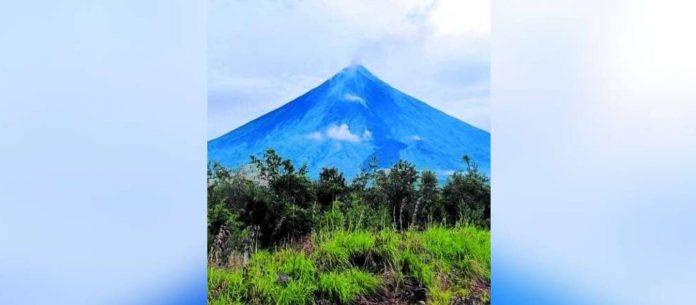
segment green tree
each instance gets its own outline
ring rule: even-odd
[[[419,183],[418,196],[412,215],[412,224],[424,227],[429,221],[441,221],[444,213],[443,208],[439,199],[440,194],[437,177],[434,172],[427,170],[422,172]]]
[[[328,168],[322,168],[316,188],[317,196],[317,201],[321,206],[323,210],[330,208],[333,202],[340,199],[347,191],[347,187],[345,179],[342,173],[337,169],[333,167]]]
[[[457,221],[461,221],[482,227],[490,228],[490,188],[489,179],[483,174],[478,171],[478,167],[466,154],[463,159],[467,166],[467,170],[465,173],[457,172],[452,175],[443,189],[442,195],[448,222],[453,223]]]
[[[262,226],[263,233],[273,241],[278,241],[289,238],[295,238],[308,234],[315,221],[311,209],[316,199],[316,195],[313,184],[307,175],[307,169],[305,165],[296,170],[291,160],[283,159],[274,150],[268,149],[262,159],[251,156],[251,162],[256,168],[262,181],[266,183],[275,196],[268,210],[266,222]]]
[[[408,227],[408,219],[404,219],[406,210],[412,210],[412,207],[415,203],[415,183],[419,177],[414,165],[406,161],[400,160],[389,170],[385,180],[380,181],[382,184],[382,189],[386,195],[392,211],[393,220],[396,228],[400,231]]]

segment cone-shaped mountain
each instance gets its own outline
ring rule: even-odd
[[[282,157],[292,160],[296,165],[307,164],[311,176],[316,178],[322,167],[337,167],[349,178],[353,178],[372,157],[376,157],[380,167],[389,167],[400,159],[412,162],[420,170],[431,169],[442,177],[454,171],[465,169],[466,165],[462,160],[463,155],[469,155],[478,165],[480,170],[488,175],[490,171],[490,134],[482,130],[444,113],[392,87],[376,77],[362,66],[350,66],[342,70],[324,83],[292,101],[226,134],[208,142],[208,161],[217,161],[226,167],[237,168],[248,163],[251,155],[260,156],[268,148],[275,149]]]

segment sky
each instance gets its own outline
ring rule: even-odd
[[[490,130],[490,75],[489,70],[490,4],[489,0],[387,0],[379,1],[357,0],[208,0],[208,139],[214,139],[290,101],[317,86],[345,67],[354,64],[362,64],[379,78],[396,88],[466,122],[485,130]]]

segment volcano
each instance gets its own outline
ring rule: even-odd
[[[208,161],[216,161],[229,168],[237,168],[249,163],[250,155],[261,156],[266,149],[274,149],[281,157],[292,160],[296,165],[307,164],[311,178],[316,178],[322,167],[336,167],[349,178],[353,177],[375,156],[380,168],[388,168],[400,159],[410,161],[420,170],[433,170],[440,178],[467,167],[461,158],[467,154],[485,175],[490,175],[490,133],[466,123],[398,90],[376,77],[363,66],[356,65],[347,67],[317,87],[288,103],[244,125],[208,142]]]

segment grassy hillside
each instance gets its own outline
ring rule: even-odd
[[[308,177],[306,167],[297,168],[289,161],[268,150],[262,159],[252,157],[250,166],[245,169],[229,170],[217,164],[210,165],[208,180],[208,248],[209,270],[208,296],[210,304],[295,305],[362,304],[421,304],[466,305],[489,304],[490,267],[490,187],[488,180],[466,156],[467,172],[454,172],[443,185],[432,171],[418,172],[410,162],[400,161],[388,169],[379,169],[374,161],[351,181],[347,181],[341,172],[334,168],[323,168],[318,180],[313,181]]]
[[[487,304],[489,298],[490,268],[490,235],[489,231],[466,226],[452,228],[434,227],[421,231],[414,230],[399,232],[387,229],[373,232],[363,231],[351,232],[340,230],[315,234],[305,240],[270,251],[262,249],[252,254],[245,265],[240,253],[233,255],[224,267],[210,267],[209,272],[209,304],[263,304],[292,305],[315,304],[416,304],[420,301],[430,304]]]

